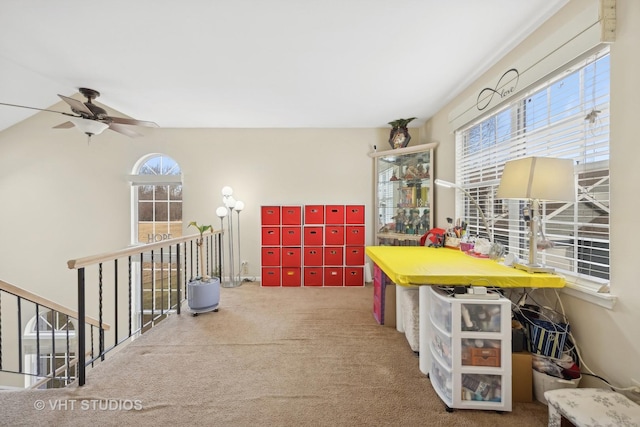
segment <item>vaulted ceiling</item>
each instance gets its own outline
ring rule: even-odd
[[[568,0],[194,0],[168,1],[146,0],[111,0],[104,2],[80,0],[2,0],[0,7],[0,102],[69,111],[56,95],[73,96],[83,86],[102,92],[98,102],[135,119],[151,120],[166,128],[270,128],[274,127],[297,128],[384,127],[394,119],[417,116],[414,126],[424,122],[565,4]],[[0,106],[0,131],[34,114],[35,110]]]

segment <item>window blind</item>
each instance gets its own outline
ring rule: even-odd
[[[528,202],[495,198],[495,196],[505,162],[516,158],[534,156],[566,158],[574,160],[577,189],[576,203],[541,202],[541,230],[545,238],[553,243],[553,247],[539,252],[540,261],[559,270],[599,281],[609,280],[609,87],[609,52],[606,48],[561,72],[475,122],[456,131],[456,182],[476,199],[488,218],[494,240],[505,245],[506,250],[524,260],[528,257],[528,227],[522,216],[522,210]],[[473,204],[462,192],[458,190],[456,204],[456,215],[468,222],[471,234],[485,234],[481,216]]]

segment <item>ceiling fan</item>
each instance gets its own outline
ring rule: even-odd
[[[5,103],[0,103],[0,105],[4,105],[58,113],[71,117],[68,121],[55,126],[56,129],[64,129],[71,128],[75,126],[89,137],[102,133],[106,128],[130,137],[137,137],[142,135],[129,127],[133,126],[158,127],[156,123],[149,121],[144,121],[119,117],[109,116],[105,110],[92,102],[96,98],[100,96],[99,92],[95,90],[87,88],[79,88],[79,92],[87,98],[87,102],[82,102],[75,99],[58,94],[58,96],[70,106],[71,110],[74,114],[58,111]]]

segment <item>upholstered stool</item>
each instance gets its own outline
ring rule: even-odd
[[[617,426],[640,427],[640,406],[621,394],[607,389],[583,388],[564,388],[544,392],[544,397],[548,402],[549,416],[548,427],[558,427],[562,425],[572,425],[566,423],[567,420],[577,427],[604,426]]]

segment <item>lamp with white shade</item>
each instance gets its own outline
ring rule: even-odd
[[[540,201],[575,202],[576,198],[576,192],[574,168],[574,162],[570,159],[566,159],[543,157],[527,157],[513,160],[506,162],[495,198],[529,200],[530,205],[529,232],[529,255],[528,264],[514,264],[515,267],[531,273],[546,272],[544,273],[554,272],[553,268],[544,266],[537,261],[537,241]]]
[[[228,186],[224,186],[221,191],[223,196],[224,197],[222,198],[231,196],[233,194],[233,190],[232,188]]]

